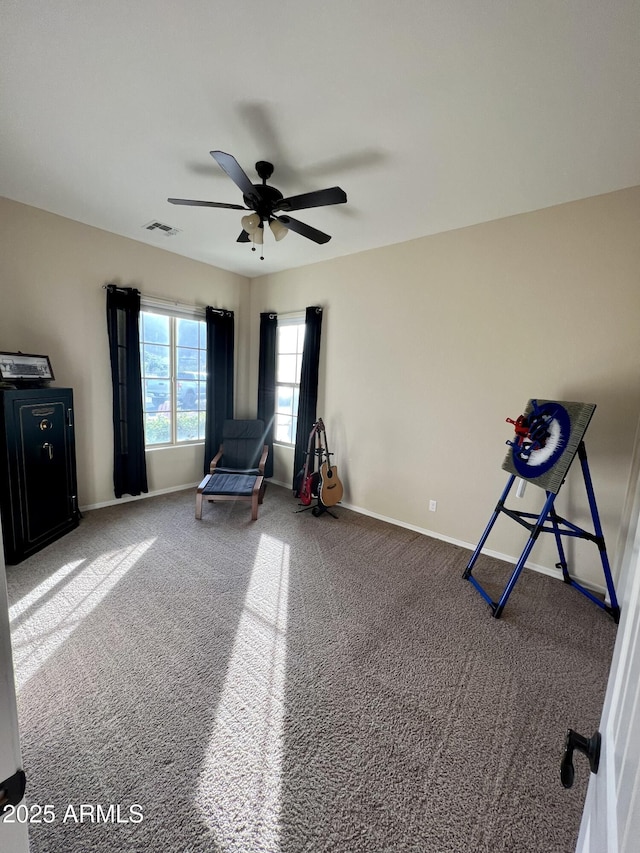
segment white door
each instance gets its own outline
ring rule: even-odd
[[[0,530],[0,782],[9,778],[22,767],[20,753],[13,667],[11,650],[6,582],[1,529]],[[29,849],[26,823],[17,820],[18,816],[9,814],[5,820],[0,820],[0,850],[15,853],[28,853]],[[14,820],[10,824],[7,820]]]
[[[591,774],[577,847],[577,853],[636,853],[639,849],[640,825],[640,434],[636,446],[630,482],[633,488],[628,499],[620,540],[622,554],[616,592],[622,610],[600,726],[602,748],[598,775]],[[576,766],[576,772],[584,772],[584,763],[579,756]],[[593,732],[581,732],[587,737]]]

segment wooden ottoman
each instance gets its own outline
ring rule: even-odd
[[[251,501],[252,520],[257,520],[258,514],[258,506],[263,500],[263,475],[218,472],[206,475],[197,488],[195,518],[201,520],[203,499],[209,501]]]

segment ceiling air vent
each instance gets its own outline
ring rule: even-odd
[[[151,231],[158,230],[162,232],[166,236],[174,236],[179,233],[180,233],[180,229],[175,228],[160,222],[156,220],[153,220],[142,227],[145,229]]]

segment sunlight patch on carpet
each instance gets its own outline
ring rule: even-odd
[[[283,737],[289,559],[289,546],[277,538],[263,534],[258,547],[210,740],[206,749],[196,793],[196,802],[208,826],[225,850],[280,850],[279,831]]]
[[[12,606],[9,610],[10,623],[13,623],[20,616],[34,606],[36,602],[43,598],[49,591],[59,584],[78,567],[84,562],[83,558],[78,560],[70,561],[48,577],[41,583]]]
[[[51,590],[83,560],[69,563],[10,609],[10,619],[16,621],[19,616],[25,616],[22,623],[12,628],[12,641],[16,687],[18,692],[68,638],[79,625],[156,541],[155,537],[121,549],[101,555],[90,563],[75,577],[47,597],[47,591]],[[26,616],[29,607],[34,607],[33,611]]]

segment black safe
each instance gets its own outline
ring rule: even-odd
[[[78,526],[79,514],[77,497],[73,397],[72,388],[0,389],[2,403],[0,429],[0,509],[2,521],[5,559],[8,564],[16,564]]]

